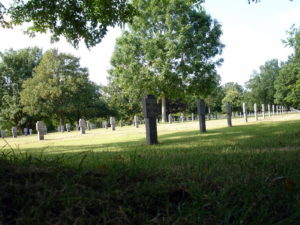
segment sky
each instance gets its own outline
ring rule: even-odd
[[[287,36],[286,32],[293,24],[300,25],[300,0],[295,0],[291,1],[287,0],[261,0],[261,2],[256,4],[248,4],[248,0],[206,0],[204,7],[207,12],[222,25],[223,34],[221,39],[225,47],[222,55],[224,62],[218,71],[221,77],[222,84],[229,82],[236,82],[242,85],[249,79],[254,70],[256,70],[268,60],[276,58],[282,61],[286,60],[288,56],[292,52],[290,48],[285,48],[282,42]],[[89,50],[81,43],[78,49],[75,49],[62,38],[58,43],[50,44],[50,36],[45,34],[31,38],[24,34],[21,27],[17,27],[13,29],[0,29],[0,53],[10,48],[15,50],[23,48],[37,46],[41,48],[45,51],[51,48],[57,48],[59,51],[72,54],[81,58],[81,66],[89,68],[90,79],[99,84],[107,84],[107,71],[110,67],[110,58],[113,52],[116,38],[122,34],[120,28],[111,28],[106,36],[101,43]]]

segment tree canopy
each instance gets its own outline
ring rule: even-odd
[[[221,54],[223,46],[220,41],[220,37],[222,33],[220,24],[214,20],[200,7],[194,5],[194,1],[172,0],[155,1],[133,0],[132,4],[141,12],[138,16],[134,18],[133,22],[118,40],[111,60],[112,68],[110,71],[110,79],[119,84],[119,86],[133,94],[137,93],[139,95],[152,93],[161,98],[164,106],[165,98],[180,98],[184,94],[190,94],[199,96],[208,94],[219,82],[219,77],[214,68],[222,62],[222,60],[214,57]],[[163,111],[163,121],[166,115]]]
[[[96,86],[88,80],[88,73],[86,68],[80,68],[79,59],[69,54],[60,53],[56,50],[48,50],[43,56],[40,63],[38,65],[34,70],[34,76],[30,79],[26,80],[23,84],[24,89],[21,93],[21,101],[24,106],[24,111],[31,115],[55,115],[60,121],[62,126],[66,117],[71,114],[74,115],[78,115],[78,120],[81,116],[86,117],[91,116],[90,110],[95,109],[96,104],[100,106],[100,96]]]

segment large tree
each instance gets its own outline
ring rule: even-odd
[[[33,124],[30,118],[27,114],[23,112],[23,107],[20,101],[20,93],[22,90],[22,85],[24,81],[32,77],[33,69],[39,62],[42,56],[42,50],[38,48],[34,47],[35,48],[29,48],[17,50],[10,49],[0,54],[0,115],[3,124],[13,125],[21,127],[23,126]]]
[[[157,1],[133,0],[132,3],[141,13],[137,16],[129,27],[118,40],[111,60],[112,68],[110,71],[110,78],[129,93],[141,95],[151,93],[162,99],[162,120],[166,121],[166,98],[176,99],[188,94],[200,96],[206,96],[218,83],[219,77],[215,71],[215,67],[221,63],[221,59],[214,58],[222,52],[223,46],[220,41],[221,31],[221,26],[206,13],[199,4],[194,5],[195,1],[189,0],[165,0]]]
[[[298,108],[300,108],[300,30],[294,26],[289,30],[289,36],[285,42],[286,46],[293,48],[293,53],[289,57],[288,61],[283,65],[275,81],[275,87],[276,91],[275,96],[275,103],[283,105],[286,105]]]
[[[251,102],[259,104],[274,104],[274,100],[275,90],[274,84],[275,80],[278,75],[280,70],[280,66],[278,61],[277,59],[273,59],[268,61],[263,65],[259,68],[259,71],[254,71],[250,79],[246,84],[246,88],[250,91],[248,95],[251,101]]]
[[[100,98],[98,90],[94,84],[88,80],[88,73],[87,69],[80,66],[78,58],[69,54],[60,53],[56,50],[49,50],[42,57],[41,61],[35,69],[33,78],[26,80],[23,85],[24,90],[21,93],[21,101],[24,106],[24,111],[32,115],[51,116],[53,115],[60,120],[60,124],[63,125],[66,118],[71,114],[88,117],[89,110],[95,110],[95,105]]]

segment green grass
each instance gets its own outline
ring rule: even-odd
[[[77,132],[48,134],[45,141],[37,141],[35,137],[19,137],[15,139],[8,138],[0,144],[2,151],[0,177],[0,224],[176,224],[180,225],[191,224],[216,224],[220,225],[249,224],[300,224],[300,115],[294,114],[273,117],[256,122],[252,120],[246,125],[241,118],[233,121],[234,127],[227,128],[225,120],[207,121],[208,133],[199,134],[197,121],[180,124],[163,124],[158,126],[160,145],[145,146],[145,128],[122,127],[114,131],[100,129],[91,131],[81,136]]]

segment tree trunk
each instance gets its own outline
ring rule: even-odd
[[[161,97],[162,103],[162,122],[165,123],[167,119],[166,110],[166,97],[163,93]]]

